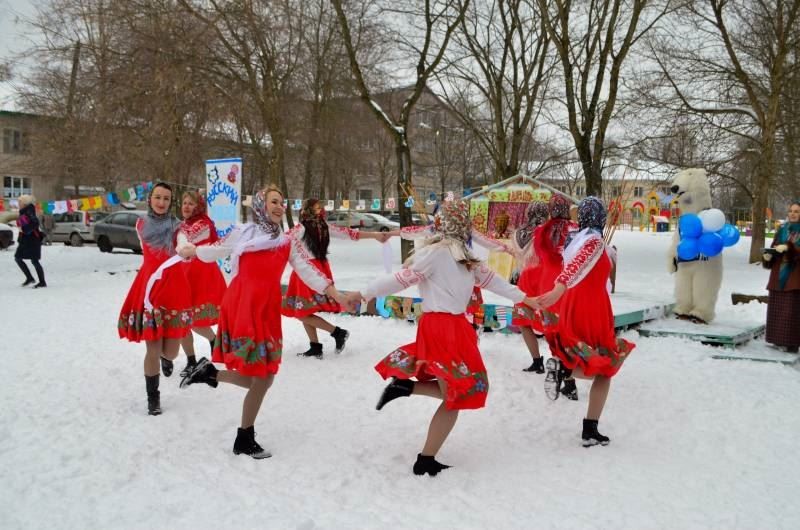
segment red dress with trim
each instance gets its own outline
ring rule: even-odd
[[[118,336],[133,342],[153,340],[164,338],[182,338],[190,332],[192,325],[191,297],[189,283],[185,273],[185,268],[178,264],[165,269],[161,279],[155,282],[150,293],[150,300],[153,306],[153,310],[145,310],[144,301],[147,284],[151,276],[170,256],[166,251],[153,249],[141,241],[143,262],[130,288],[118,317]],[[144,220],[139,219],[135,225],[140,241]]]
[[[282,357],[281,294],[280,278],[289,259],[290,244],[288,240],[274,249],[244,253],[239,259],[238,273],[232,280],[223,297],[218,325],[217,338],[212,355],[212,362],[224,363],[227,368],[246,376],[264,377],[278,372]]]
[[[407,379],[414,377],[421,381],[440,379],[447,383],[446,407],[450,410],[475,409],[485,406],[489,385],[487,372],[478,347],[477,334],[463,315],[455,315],[450,313],[430,312],[422,315],[418,321],[417,333],[415,342],[397,348],[375,366],[376,371],[385,379],[392,377]]]
[[[333,299],[310,288],[294,270],[290,276],[289,284],[281,305],[281,314],[288,317],[301,318],[320,312],[341,313],[341,306]],[[335,238],[344,239],[359,240],[360,236],[358,231],[333,225],[328,225],[329,235]],[[333,284],[333,278],[330,263],[327,259],[323,260],[312,258],[309,262]],[[287,235],[294,238],[305,247],[300,230],[303,226],[298,224],[289,231]],[[307,254],[311,256],[310,250],[305,249]]]
[[[615,375],[636,345],[615,335],[614,317],[607,287],[611,265],[611,261],[600,238],[588,241],[572,260],[566,264],[563,272],[556,280],[569,286],[561,299],[561,313],[556,316],[553,325],[547,328],[545,335],[553,355],[557,356],[568,369],[580,367],[586,376],[600,375],[610,377]],[[581,277],[576,284],[570,285],[572,281]]]
[[[207,327],[217,324],[222,300],[227,287],[224,277],[217,263],[206,263],[196,258],[181,264],[185,268],[185,272],[190,285],[193,316],[193,327]],[[213,222],[201,220],[189,225],[182,223],[178,231],[192,244],[199,246],[211,243],[218,238],[212,236],[211,231],[217,232]]]

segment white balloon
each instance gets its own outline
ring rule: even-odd
[[[726,221],[724,213],[718,209],[710,209],[699,212],[698,215],[701,221],[704,233],[712,233],[717,232],[722,229]]]

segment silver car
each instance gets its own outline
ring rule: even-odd
[[[385,232],[397,229],[400,225],[380,215],[366,212],[347,210],[337,210],[327,214],[326,219],[329,224],[342,227],[361,229],[365,231],[380,231]]]
[[[110,252],[115,248],[123,248],[132,250],[136,253],[141,253],[141,247],[138,235],[135,228],[137,220],[146,216],[147,212],[143,210],[134,210],[132,211],[119,211],[111,214],[94,224],[93,230],[95,239],[98,247],[101,252]]]
[[[93,221],[91,213],[86,211],[76,211],[67,213],[53,214],[54,227],[48,233],[49,240],[52,242],[62,242],[66,245],[70,245],[78,247],[82,246],[86,242],[93,242],[94,238],[92,232],[92,227]]]

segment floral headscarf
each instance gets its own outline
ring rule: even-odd
[[[314,214],[314,206],[320,203],[318,199],[307,199],[303,207],[300,212],[300,221],[305,229],[303,236],[303,241],[316,259],[323,261],[327,258],[330,239],[329,229],[324,216],[324,209],[321,209],[319,214]]]
[[[602,231],[606,223],[607,215],[606,209],[602,201],[598,197],[590,196],[583,199],[578,206],[578,223],[581,230],[587,228],[598,231]]]
[[[266,209],[266,196],[268,192],[260,190],[253,196],[251,208],[253,212],[254,220],[259,229],[267,235],[270,235],[272,239],[276,239],[280,234],[281,230],[281,226],[270,219]]]
[[[189,191],[184,193],[184,198],[188,195],[195,204],[192,215],[183,221],[182,231],[188,235],[190,242],[194,240],[194,236],[205,228],[209,227],[209,237],[206,243],[212,243],[218,240],[218,235],[214,223],[207,214],[207,206],[205,198],[202,193],[195,191]]]
[[[437,213],[434,220],[434,235],[424,241],[424,246],[441,245],[447,247],[455,260],[470,267],[480,261],[472,255],[469,246],[471,238],[472,226],[467,203],[463,201],[453,201],[444,203]]]
[[[171,255],[175,253],[175,233],[179,225],[179,221],[172,215],[169,209],[163,214],[158,214],[152,209],[151,200],[153,193],[160,188],[168,190],[172,193],[172,188],[167,184],[159,182],[149,191],[147,202],[147,215],[144,220],[142,228],[142,241],[150,248],[161,251],[165,251]]]
[[[541,201],[533,201],[526,207],[524,223],[518,228],[515,233],[516,242],[520,249],[525,249],[532,239],[535,228],[542,224],[547,220],[549,213],[548,205]]]

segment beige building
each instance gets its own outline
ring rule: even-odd
[[[38,197],[47,198],[53,197],[55,193],[55,179],[45,175],[41,167],[37,165],[35,153],[37,126],[42,118],[35,115],[23,113],[0,110],[0,133],[2,140],[0,147],[0,177],[2,177],[2,196],[7,210],[9,201],[18,197],[23,194],[33,194]]]

